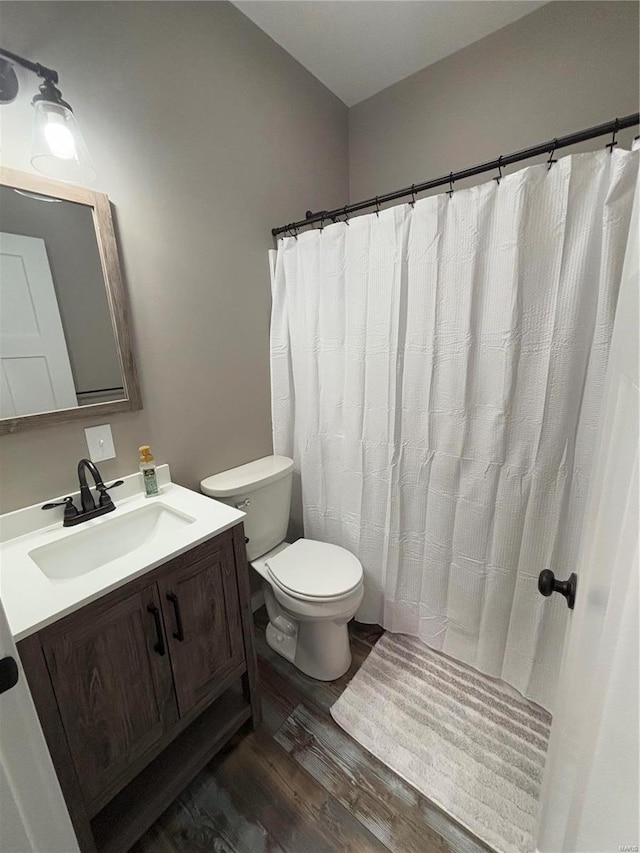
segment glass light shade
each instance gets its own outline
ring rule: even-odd
[[[48,176],[62,181],[80,184],[92,183],[96,176],[94,165],[81,132],[72,111],[64,105],[40,99],[34,104],[35,112],[33,130],[31,163],[36,170]]]

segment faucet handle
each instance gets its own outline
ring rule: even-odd
[[[78,514],[78,510],[74,504],[72,496],[67,496],[60,502],[47,503],[42,506],[41,509],[46,510],[52,509],[57,507],[64,506],[64,519],[74,518]]]
[[[117,480],[108,486],[104,487],[106,491],[122,485],[124,484],[124,480],[120,479],[121,480]]]
[[[108,486],[104,485],[98,486],[98,489],[100,493],[99,502],[99,506],[102,507],[107,506],[113,503],[112,499],[108,493],[109,490],[124,484],[124,480],[118,480]]]
[[[73,497],[67,495],[62,501],[49,503],[44,504],[41,508],[43,510],[47,510],[62,506],[65,506],[65,508],[73,503]]]

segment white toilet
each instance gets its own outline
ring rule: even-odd
[[[248,561],[262,577],[269,622],[265,635],[269,646],[311,677],[325,681],[335,680],[346,672],[351,662],[347,623],[354,615],[363,598],[363,572],[360,560],[342,547],[303,538],[291,544],[285,541],[290,509],[293,461],[284,456],[269,456],[207,478],[201,482],[201,492],[248,513],[244,521]]]

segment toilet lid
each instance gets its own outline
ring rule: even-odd
[[[290,593],[317,598],[334,598],[348,593],[357,587],[362,580],[363,572],[360,561],[346,549],[332,544],[302,538],[271,558],[265,563],[276,583]]]

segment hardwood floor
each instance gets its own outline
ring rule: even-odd
[[[267,619],[264,607],[255,614],[259,672],[263,701],[264,726],[257,732],[240,734],[193,782],[135,846],[132,853],[340,853],[374,853],[381,850],[396,853],[486,853],[488,848],[354,741],[333,720],[328,712],[383,632],[375,626],[350,623],[353,662],[349,671],[336,682],[324,683],[308,678],[267,646],[264,635]]]

